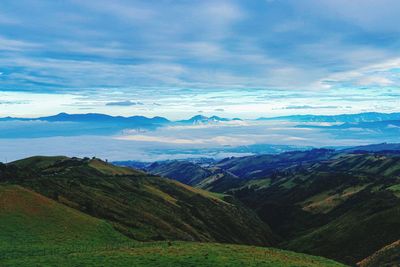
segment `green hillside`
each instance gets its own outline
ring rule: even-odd
[[[254,178],[262,178],[268,175],[270,175],[277,171],[281,171],[288,167],[314,163],[323,160],[328,159],[335,154],[335,151],[327,149],[315,149],[307,151],[299,151],[287,152],[276,155],[259,155],[225,159],[219,162],[216,166],[243,179]]]
[[[337,154],[335,151],[326,149],[315,149],[308,151],[299,151],[287,152],[276,155],[260,155],[241,157],[237,158],[233,157],[224,159],[210,166],[206,167],[191,162],[183,161],[166,161],[153,163],[145,168],[150,173],[173,179],[188,185],[214,192],[224,193],[230,190],[259,184],[256,178],[261,180],[265,177],[292,167],[300,166],[314,163],[331,158]],[[260,184],[266,184],[262,180]]]
[[[195,189],[172,180],[151,176],[141,172],[108,164],[97,159],[55,158],[37,157],[24,160],[4,166],[0,176],[0,180],[21,185],[87,214],[106,220],[118,231],[131,238],[142,241],[174,240],[220,242],[259,245],[269,245],[275,242],[274,236],[267,225],[260,220],[255,214],[231,198],[224,198],[199,189]]]
[[[241,179],[230,173],[225,171],[220,168],[215,166],[209,167],[203,167],[197,164],[185,161],[167,161],[163,162],[157,162],[152,164],[146,168],[150,173],[179,181],[180,182],[195,187],[214,192],[223,192],[242,183]]]
[[[13,164],[14,165],[20,168],[24,168],[37,169],[42,170],[40,169],[45,169],[50,166],[56,163],[57,162],[62,161],[67,159],[67,157],[61,156],[54,156],[50,157],[40,156],[33,156],[35,157],[31,157],[20,160],[14,161]]]
[[[16,185],[0,185],[0,246],[1,254],[12,251],[28,249],[30,247],[34,247],[38,249],[53,249],[58,247],[62,247],[80,245],[89,245],[98,246],[129,241],[129,239],[116,231],[113,228],[110,224],[63,205],[32,191]]]
[[[374,254],[382,248],[400,239],[400,156],[392,153],[333,153],[327,150],[315,150],[316,155],[291,153],[289,161],[278,160],[287,167],[275,169],[263,177],[234,177],[236,182],[209,176],[201,180],[196,186],[205,188],[209,185],[216,185],[221,181],[221,194],[185,185],[179,182],[123,167],[116,167],[98,159],[84,159],[60,157],[35,157],[0,166],[0,180],[6,188],[15,188],[48,199],[71,212],[83,215],[106,227],[111,234],[105,234],[106,238],[112,237],[114,241],[106,241],[106,245],[115,244],[112,248],[105,249],[93,244],[105,244],[101,235],[88,243],[84,241],[75,242],[72,238],[79,235],[73,231],[87,230],[71,226],[72,235],[66,238],[63,231],[57,235],[66,240],[63,244],[90,244],[91,252],[79,250],[71,253],[76,256],[76,260],[95,265],[104,258],[111,260],[117,253],[115,265],[132,261],[139,264],[130,250],[135,247],[137,251],[152,251],[158,255],[156,259],[147,255],[140,257],[145,267],[154,261],[161,266],[167,261],[179,266],[180,261],[193,264],[209,261],[200,260],[191,249],[202,251],[201,244],[181,243],[176,241],[205,242],[216,251],[221,251],[216,261],[210,261],[213,266],[223,266],[224,248],[213,243],[243,244],[261,246],[273,246],[288,250],[325,257],[353,265]],[[8,216],[4,227],[18,226],[30,216]],[[173,255],[174,247],[183,244],[179,251],[188,251],[179,256]],[[240,262],[241,257],[248,257],[247,253],[238,252],[235,259]],[[34,229],[41,229],[47,220],[43,218],[43,223],[37,223]],[[210,171],[218,172],[222,167],[209,166]],[[52,265],[52,257],[46,257],[44,263]],[[56,237],[48,237],[47,248]],[[31,235],[23,231],[31,228],[23,228],[20,236]],[[169,240],[175,241],[171,246],[164,242]],[[106,256],[112,249],[113,257]],[[7,262],[11,264],[14,259],[8,258]],[[139,241],[157,242],[144,244]],[[57,219],[57,223],[68,222]],[[62,225],[55,228],[62,229],[66,227]],[[95,233],[106,233],[105,229]],[[72,256],[69,263],[74,265]],[[238,173],[243,172],[236,166]],[[249,168],[242,173],[248,174]],[[98,228],[91,226],[89,230]]]
[[[274,173],[261,179],[247,181],[245,185],[238,188],[232,188],[230,192],[252,209],[256,211],[260,218],[269,225],[274,233],[281,237],[282,241],[279,246],[286,249],[327,257],[351,264],[355,263],[370,255],[382,247],[400,238],[400,200],[399,196],[400,174],[400,155],[390,155],[361,153],[359,154],[342,154],[334,155],[329,159],[311,164],[294,166]]]
[[[225,245],[213,243],[175,242],[155,242],[143,243],[131,240],[118,232],[107,222],[90,216],[20,186],[2,184],[0,190],[0,266],[28,266],[125,266],[286,266],[344,266],[330,260],[277,249],[235,245]]]
[[[1,266],[8,267],[25,266],[23,267],[50,266],[70,267],[73,266],[87,266],[124,267],[129,266],[152,267],[158,266],[162,267],[166,266],[177,267],[197,266],[202,267],[240,267],[244,266],[257,267],[345,267],[343,265],[328,259],[275,249],[235,245],[227,245],[211,243],[174,242],[169,244],[165,242],[150,243],[144,243],[134,246],[122,246],[119,248],[109,248],[87,251],[79,251],[68,253],[55,252],[54,254],[29,257],[11,258],[0,260]]]
[[[146,168],[150,173],[173,179],[185,184],[192,186],[194,186],[200,182],[204,179],[212,175],[212,172],[194,163],[183,161],[167,161],[165,162],[156,162],[152,164]]]

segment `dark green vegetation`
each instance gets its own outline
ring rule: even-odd
[[[335,150],[323,149],[314,149],[309,151],[303,151],[287,152],[276,155],[261,155],[236,158],[228,158],[219,162],[216,166],[237,176],[245,179],[254,178],[260,178],[265,177],[286,168],[293,166],[300,167],[305,164],[316,162],[327,159],[333,155]]]
[[[308,256],[275,250],[229,245],[219,245],[214,242],[269,246],[330,258],[348,264],[366,266],[389,266],[398,260],[400,231],[400,154],[389,150],[370,152],[355,150],[338,151],[323,149],[309,151],[226,159],[215,164],[202,165],[181,161],[159,162],[148,167],[152,172],[178,180],[194,187],[129,168],[113,166],[98,159],[82,159],[62,157],[35,157],[0,165],[1,197],[3,197],[0,227],[2,231],[0,244],[6,255],[11,249],[8,243],[25,237],[26,242],[18,242],[17,249],[23,253],[56,247],[61,239],[60,254],[37,258],[28,257],[15,260],[10,256],[4,261],[11,266],[20,265],[25,260],[30,264],[54,265],[62,254],[66,257],[65,266],[72,266],[82,263],[95,266],[107,259],[110,265],[123,266],[129,263],[146,266],[172,266],[189,264],[200,266],[248,265],[262,263],[266,266],[284,266],[292,264],[290,255],[295,256],[293,266],[313,266]],[[84,250],[71,248],[72,244],[91,248]],[[315,258],[315,266],[326,266],[328,262],[321,263]],[[181,241],[208,242],[204,243],[181,243]],[[169,245],[166,240],[180,241]],[[237,251],[231,256],[227,250]],[[104,248],[111,243],[113,248]],[[139,241],[152,241],[144,244]],[[31,225],[26,228],[27,220]],[[268,257],[259,257],[263,253]]]
[[[0,191],[0,266],[7,266],[260,266],[343,266],[330,260],[276,249],[248,246],[185,242],[149,242],[143,243],[136,240],[173,239],[204,241],[213,241],[268,244],[269,238],[273,239],[269,230],[256,216],[231,200],[223,200],[224,196],[217,195],[189,187],[176,182],[152,176],[136,171],[110,165],[96,159],[81,159],[61,157],[34,157],[7,165],[0,165],[1,180]]]
[[[386,246],[367,258],[357,264],[358,266],[363,267],[375,267],[373,266],[387,267],[398,266],[400,263],[400,240],[399,240],[387,246]]]
[[[279,247],[326,257],[353,264],[366,257],[385,245],[397,240],[400,236],[400,200],[397,187],[400,183],[400,156],[373,154],[339,154],[326,161],[288,168],[262,179],[268,181],[268,186],[260,187],[256,185],[245,186],[231,192],[237,197],[258,213],[258,215],[283,239]]]
[[[156,162],[145,168],[150,173],[173,179],[188,185],[210,191],[221,192],[228,190],[234,185],[238,185],[242,182],[238,177],[229,172],[222,169],[217,166],[207,167],[190,162],[182,161],[166,161],[164,162]]]
[[[228,182],[223,190],[210,189],[214,191],[234,196],[257,213],[260,218],[270,226],[279,239],[278,246],[282,248],[330,258],[349,264],[354,264],[400,238],[400,155],[393,151],[387,151],[385,145],[385,150],[373,153],[324,150],[313,150],[306,152],[291,152],[278,155],[266,155],[227,159],[207,168],[219,168],[228,173],[232,173],[237,178],[232,182]],[[202,186],[200,181],[196,186]]]
[[[165,177],[172,177],[176,180],[185,184],[193,186],[199,183],[209,176],[213,175],[213,172],[194,163],[183,161],[169,161],[165,162],[156,162],[152,164],[146,168],[149,172],[153,174],[158,175]]]
[[[79,266],[101,266],[124,267],[129,266],[152,267],[156,266],[163,267],[167,266],[174,267],[198,266],[201,267],[243,267],[241,266],[289,267],[293,266],[300,267],[340,267],[345,266],[333,261],[318,257],[275,249],[235,245],[226,245],[211,243],[174,242],[170,245],[165,242],[152,242],[150,243],[141,243],[137,245],[111,248],[99,248],[86,251],[81,251],[64,254],[61,252],[51,255],[20,258],[10,258],[3,261],[3,266],[60,266],[64,267]]]
[[[288,152],[277,155],[262,155],[234,158],[227,158],[215,164],[205,167],[194,163],[183,161],[172,161],[156,162],[145,168],[148,172],[170,178],[195,187],[210,191],[223,193],[233,188],[237,188],[245,184],[248,185],[247,181],[273,174],[283,169],[293,166],[300,166],[304,164],[315,162],[329,158],[335,153],[333,150],[323,149],[316,149],[309,151],[304,151]]]
[[[270,245],[274,242],[274,238],[268,226],[261,221],[257,216],[230,197],[225,197],[187,186],[172,180],[164,179],[126,168],[113,166],[97,159],[84,159],[57,157],[33,157],[7,165],[3,165],[1,179],[9,183],[18,184],[92,216],[106,220],[116,229],[127,236],[137,240],[148,241],[153,240],[176,240],[221,242],[260,245]]]

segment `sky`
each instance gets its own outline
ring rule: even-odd
[[[170,119],[183,119],[197,114],[247,118],[267,117],[292,114],[325,114],[356,113],[370,111],[391,112],[400,111],[400,15],[400,2],[396,0],[209,0],[113,0],[82,1],[76,0],[2,0],[0,7],[0,116],[37,117],[61,112],[78,113],[96,112],[114,115],[164,116]]]

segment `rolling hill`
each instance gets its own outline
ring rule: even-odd
[[[95,158],[33,157],[7,164],[0,164],[0,180],[4,185],[49,199],[69,212],[75,212],[91,218],[110,231],[113,238],[135,240],[135,245],[146,251],[160,252],[159,259],[175,261],[177,256],[172,256],[174,249],[160,251],[159,246],[172,247],[160,241],[166,240],[206,242],[223,256],[224,247],[213,242],[255,245],[272,245],[286,250],[326,257],[348,264],[375,262],[384,262],[381,255],[392,255],[390,259],[397,257],[397,246],[393,245],[381,250],[381,248],[399,240],[400,234],[400,155],[383,151],[373,152],[318,149],[308,151],[284,153],[274,156],[268,155],[226,159],[213,165],[201,165],[180,161],[170,161],[153,164],[152,168],[159,174],[193,184],[196,188],[168,179],[129,168],[116,166]],[[174,243],[173,247],[183,246],[192,260],[199,260],[191,251],[191,247],[201,250],[205,248],[196,243]],[[122,261],[137,260],[132,255],[127,256],[118,245],[115,252]],[[158,242],[156,247],[136,245],[139,241]],[[95,256],[87,256],[94,262],[105,256],[100,250]],[[213,193],[200,188],[212,190],[219,193]]]
[[[330,258],[353,265],[388,244],[400,238],[399,226],[400,222],[400,155],[392,149],[397,144],[381,144],[341,150],[316,149],[307,151],[288,152],[277,155],[260,155],[237,158],[228,158],[206,167],[182,161],[177,162],[173,161],[154,164],[154,169],[160,174],[200,188],[228,195],[233,195],[251,209],[255,211],[264,222],[269,225],[279,241],[278,246],[282,248]],[[213,171],[227,174],[231,179],[222,176],[209,184]],[[218,182],[224,186],[218,187]]]
[[[120,217],[124,214],[110,212],[108,217],[101,213],[102,209],[110,211],[117,205],[127,205],[130,199],[128,195],[133,194],[135,203],[149,217],[156,213],[144,205],[140,198],[145,196],[149,198],[159,196],[156,203],[165,209],[164,201],[173,203],[184,206],[179,200],[189,194],[193,201],[185,200],[193,206],[202,205],[203,198],[208,199],[207,205],[228,205],[224,211],[217,208],[216,212],[227,212],[231,209],[236,210],[235,217],[231,220],[242,220],[241,230],[250,235],[246,226],[252,219],[240,218],[242,212],[231,203],[226,203],[212,194],[185,186],[179,183],[152,176],[144,177],[144,173],[120,167],[115,167],[97,159],[81,159],[61,157],[34,157],[25,160],[21,160],[8,165],[0,165],[0,238],[0,265],[12,267],[17,266],[215,266],[322,266],[345,266],[336,262],[324,258],[271,248],[226,244],[185,242],[177,241],[140,242],[129,237],[116,224],[124,225]],[[121,203],[117,194],[111,190],[110,186],[123,185],[112,180],[123,180],[126,186],[128,177],[132,179],[147,179],[149,183],[140,182],[136,187],[136,191],[144,191],[142,196],[138,192],[113,188],[125,193],[125,202]],[[92,203],[91,208],[80,206],[83,200],[93,199],[99,202]],[[43,192],[53,199],[21,186],[22,184]],[[224,228],[235,227],[235,222],[224,220]],[[257,232],[258,237],[251,237],[259,241],[267,233]],[[207,219],[209,229],[215,228],[213,219]],[[83,196],[90,193],[84,191],[89,189],[94,190],[90,196]],[[70,180],[71,184],[67,186],[65,180]],[[191,210],[200,213],[201,208]],[[126,229],[134,226],[125,224]],[[78,180],[84,174],[85,180]],[[151,219],[144,218],[151,224]],[[202,229],[204,236],[207,229]],[[224,234],[235,235],[225,231]],[[97,184],[91,188],[91,184]]]
[[[104,245],[108,243],[117,243],[130,240],[113,229],[112,225],[52,200],[37,193],[17,185],[0,185],[0,247],[2,251],[24,249],[29,245],[38,246],[43,249],[48,249],[60,246],[74,246],[78,241],[80,245],[89,244],[93,244]]]
[[[282,239],[280,247],[306,253],[323,256],[347,263],[354,264],[370,255],[385,245],[395,241],[400,237],[400,196],[399,192],[400,176],[400,156],[389,154],[358,153],[354,154],[337,154],[326,160],[308,165],[291,167],[263,178],[249,181],[250,185],[230,190],[234,195],[257,213]]]
[[[197,164],[185,161],[168,161],[164,162],[156,162],[145,168],[149,173],[166,177],[176,180],[187,185],[194,186],[200,182],[204,179],[212,175],[213,173],[212,171],[205,168]]]
[[[163,162],[156,162],[146,167],[145,170],[153,174],[173,179],[185,184],[213,192],[223,192],[235,185],[239,185],[241,181],[238,177],[216,166],[204,167],[196,163],[185,161],[165,161]]]
[[[268,226],[261,221],[254,213],[230,197],[225,197],[187,186],[175,181],[149,175],[143,172],[121,167],[117,167],[97,159],[85,159],[58,157],[34,157],[15,162],[7,165],[0,166],[0,181],[16,184],[23,186],[66,205],[93,216],[107,221],[120,232],[136,240],[146,241],[165,240],[179,240],[236,243],[258,245],[268,245],[273,244],[275,239]]]
[[[353,147],[345,149],[343,151],[348,153],[353,152],[358,152],[356,151],[363,152],[400,152],[400,144],[398,143],[383,143],[379,144],[375,144],[360,146]]]
[[[311,150],[287,152],[275,155],[261,155],[233,158],[227,158],[216,164],[216,166],[239,177],[244,179],[264,177],[273,173],[291,166],[295,166],[317,162],[321,160],[327,159],[332,156],[335,152],[334,150],[326,149],[313,149]]]
[[[222,193],[234,188],[237,188],[251,184],[258,184],[255,179],[262,178],[266,176],[290,167],[314,163],[331,157],[337,153],[333,150],[325,149],[315,149],[311,150],[287,152],[275,155],[270,154],[227,158],[213,164],[209,164],[205,167],[195,163],[186,161],[170,161],[156,162],[143,168],[150,173],[173,179],[188,185],[214,192]]]

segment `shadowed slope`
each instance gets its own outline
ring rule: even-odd
[[[28,187],[48,197],[93,216],[107,220],[119,231],[132,238],[145,241],[156,240],[181,240],[236,243],[266,245],[273,243],[275,239],[267,226],[256,215],[233,200],[223,199],[204,191],[195,190],[174,181],[149,175],[141,172],[108,164],[97,159],[81,159],[71,158],[55,160],[52,164],[46,165],[50,158],[41,158],[42,161],[34,162],[39,166],[45,166],[45,168],[31,166],[24,168],[28,164],[23,161],[18,161],[16,165],[12,163],[3,168],[2,180]],[[33,160],[27,159],[28,163]]]
[[[400,262],[400,240],[397,241],[384,247],[365,259],[359,262],[357,265],[361,267],[372,267],[376,266],[385,267],[390,267],[398,265]]]
[[[358,154],[338,154],[327,160],[311,164],[294,166],[275,173],[262,179],[250,180],[247,186],[232,189],[233,194],[251,208],[285,241],[280,244],[283,248],[326,257],[353,264],[363,259],[385,245],[398,240],[400,236],[400,164],[400,156],[391,154],[376,154],[360,153]]]
[[[111,211],[115,204],[121,205],[129,203],[130,198],[126,196],[124,203],[119,203],[118,195],[105,189],[115,181],[123,180],[129,184],[125,179],[137,179],[150,180],[149,184],[141,181],[136,189],[144,192],[142,196],[129,190],[122,193],[135,196],[135,203],[149,216],[155,216],[149,212],[155,212],[144,205],[140,198],[158,196],[157,202],[162,208],[166,207],[164,201],[182,209],[184,203],[180,202],[187,194],[191,198],[190,205],[199,205],[198,209],[193,207],[191,211],[201,213],[204,198],[208,200],[204,205],[211,206],[207,210],[213,216],[217,216],[220,211],[229,213],[218,218],[235,219],[245,226],[252,221],[243,216],[239,208],[234,208],[234,204],[226,202],[218,195],[184,185],[177,182],[153,177],[142,177],[142,173],[130,176],[115,175],[108,179],[100,179],[104,173],[104,163],[84,160],[62,158],[47,166],[45,174],[38,178],[31,178],[27,170],[21,170],[15,174],[23,173],[24,177],[17,179],[6,177],[16,166],[5,172],[2,165],[2,179],[29,184],[53,196],[58,202],[18,185],[0,184],[0,265],[12,267],[17,266],[151,266],[218,266],[316,266],[339,267],[344,265],[326,259],[277,249],[208,243],[176,242],[154,242],[144,243],[132,241],[117,231],[108,223],[61,204],[61,202],[81,208],[79,198],[96,200],[90,210],[83,210],[99,216],[102,209]],[[68,174],[75,183],[71,187],[71,195],[61,189],[66,185],[57,180],[67,179],[59,176]],[[230,232],[229,228],[235,227],[235,222],[224,220],[224,227],[228,229],[221,234],[232,235],[234,239],[242,236]],[[89,192],[82,192],[83,188],[88,189],[88,183],[99,182],[98,187],[92,187],[93,194],[86,196]],[[122,213],[111,212],[108,221],[118,224],[111,216],[121,220]],[[92,177],[86,176],[86,183],[78,185],[78,176],[85,174],[92,173]],[[217,222],[210,216],[207,221],[211,230]],[[100,171],[94,176],[92,166],[97,167],[101,164]],[[127,170],[116,170],[111,173],[123,173]],[[106,174],[111,172],[112,166],[108,166]],[[199,234],[207,234],[203,228]],[[59,167],[65,164],[68,170]],[[50,188],[58,188],[57,193]],[[219,205],[226,206],[222,211]],[[77,166],[84,168],[78,171]],[[41,158],[47,162],[50,159]],[[249,234],[244,227],[244,233]],[[74,195],[78,198],[69,198]]]

